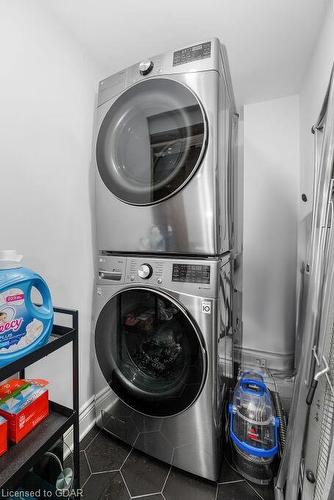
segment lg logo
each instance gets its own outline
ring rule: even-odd
[[[204,302],[203,300],[202,305],[202,313],[209,314],[211,314],[211,302]]]

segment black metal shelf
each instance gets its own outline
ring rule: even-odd
[[[50,402],[50,409],[49,416],[43,421],[19,443],[11,445],[6,453],[0,457],[0,484],[2,489],[9,487],[21,479],[30,469],[33,463],[36,463],[41,456],[53,446],[70,427],[74,424],[75,418],[75,411],[68,409],[69,412],[67,416],[53,408],[52,402]]]
[[[51,447],[73,426],[73,439],[74,471],[75,479],[74,488],[80,488],[79,453],[79,395],[78,350],[78,311],[60,308],[53,308],[56,313],[72,316],[72,327],[54,325],[49,341],[43,346],[12,363],[0,368],[0,381],[5,379],[19,372],[21,377],[24,377],[24,369],[67,344],[72,343],[72,365],[73,387],[73,408],[68,408],[50,400],[50,411],[48,417],[42,422],[19,443],[11,445],[6,453],[0,457],[0,488],[12,488]]]
[[[76,334],[76,330],[72,328],[63,327],[56,325],[54,325],[51,335],[47,343],[36,350],[17,360],[5,366],[0,368],[0,380],[3,380],[19,372],[25,368],[33,364],[63,346],[73,341]]]

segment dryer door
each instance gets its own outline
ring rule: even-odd
[[[165,295],[148,288],[131,288],[118,293],[104,306],[97,321],[95,336],[95,345],[98,362],[105,378],[115,393],[133,409],[151,416],[170,416],[181,412],[190,406],[197,398],[203,386],[206,372],[206,355],[196,326],[176,302]]]
[[[96,157],[98,169],[103,182],[111,192],[124,202],[136,205],[151,205],[169,197],[182,188],[195,172],[201,161],[206,146],[207,127],[202,106],[191,90],[182,84],[166,78],[158,78],[143,81],[127,90],[113,103],[102,122],[97,139],[96,148]]]

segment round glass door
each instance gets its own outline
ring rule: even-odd
[[[176,414],[186,409],[197,399],[202,387],[206,371],[206,356],[195,326],[180,308],[166,296],[152,290],[135,288],[126,290],[117,294],[103,307],[97,322],[95,336],[95,345],[98,363],[106,380],[117,395],[132,408],[145,414],[155,416],[167,416]]]
[[[192,92],[186,86],[171,80],[159,78],[141,82],[123,93],[114,103],[107,113],[101,125],[97,139],[96,152],[97,165],[101,178],[110,191],[124,202],[137,205],[147,205],[156,203],[176,193],[193,175],[200,163],[204,152],[206,140],[206,123],[201,106]]]

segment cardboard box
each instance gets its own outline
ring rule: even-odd
[[[32,383],[27,385],[0,401],[0,415],[4,417],[8,423],[8,439],[14,443],[18,443],[42,421],[48,416],[49,412],[48,389],[44,386],[36,385]]]
[[[7,451],[8,447],[8,424],[6,420],[2,417],[0,417],[0,456],[2,455]]]
[[[0,385],[0,401],[10,395],[19,390],[24,386],[26,386],[30,383],[23,379],[11,379]]]

